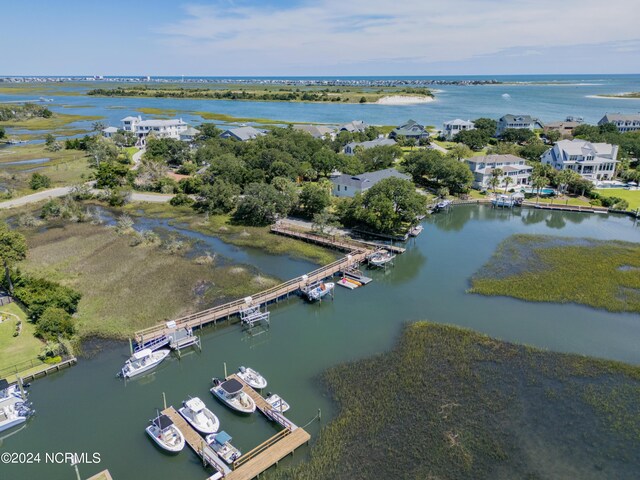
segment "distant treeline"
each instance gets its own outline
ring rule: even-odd
[[[0,121],[19,120],[24,120],[37,117],[44,118],[50,118],[53,114],[51,110],[41,105],[30,103],[21,104],[0,105]]]
[[[291,89],[276,91],[253,91],[224,89],[219,90],[204,88],[150,88],[146,86],[137,86],[133,87],[119,87],[108,89],[99,88],[88,91],[87,95],[121,97],[133,96],[138,97],[173,98],[196,98],[230,100],[281,101],[335,102],[357,102],[364,103],[378,98],[385,95],[402,94],[433,96],[431,90],[424,88],[418,88],[414,89],[408,88],[386,92],[338,91],[331,92],[327,89],[320,91],[305,91],[298,89]]]

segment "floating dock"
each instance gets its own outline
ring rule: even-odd
[[[296,425],[279,412],[273,409],[260,394],[250,387],[238,375],[232,374],[226,380],[235,379],[243,385],[243,391],[255,401],[257,409],[269,420],[278,423],[283,429],[264,442],[240,457],[229,467],[206,442],[202,436],[190,425],[183,418],[173,407],[169,407],[162,411],[162,414],[167,415],[180,430],[183,434],[186,442],[190,447],[202,460],[205,467],[210,467],[220,474],[208,478],[223,478],[227,480],[251,480],[259,475],[309,441],[311,437],[304,429]]]

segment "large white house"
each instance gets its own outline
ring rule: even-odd
[[[503,134],[506,129],[526,129],[531,130],[544,128],[542,124],[539,120],[528,115],[517,115],[507,114],[499,119],[497,125],[496,136],[499,136]]]
[[[606,113],[597,125],[601,125],[610,123],[615,125],[620,133],[629,132],[640,131],[640,114],[630,114],[610,113]]]
[[[365,173],[358,175],[337,174],[332,176],[330,180],[333,184],[332,194],[339,197],[352,197],[357,193],[361,193],[367,190],[377,183],[387,178],[398,178],[406,180],[411,180],[409,176],[399,172],[393,168]]]
[[[550,149],[541,156],[541,163],[550,165],[558,170],[562,170],[567,169],[572,170],[579,174],[584,178],[592,181],[603,180],[611,180],[615,175],[617,160],[618,146],[604,143],[592,143],[584,140],[576,139],[570,140],[562,140],[558,142]]]
[[[471,130],[475,129],[475,123],[468,120],[455,119],[451,121],[445,122],[443,125],[442,136],[448,140],[452,140],[454,136],[462,131],[467,130]]]
[[[172,138],[178,140],[183,139],[182,135],[190,128],[188,124],[181,119],[162,120],[158,119],[142,120],[141,116],[127,116],[120,121],[122,125],[121,130],[133,133],[137,138],[137,145],[144,145],[146,142],[146,137],[151,134],[158,138]],[[105,137],[110,138],[119,130],[114,127],[107,127],[102,132]]]
[[[527,185],[530,183],[533,167],[527,165],[524,159],[511,154],[494,154],[496,155],[478,156],[465,159],[465,163],[469,166],[474,176],[473,187],[482,190],[490,187],[490,180],[493,176],[494,169],[500,169],[503,174],[499,177],[500,182],[497,187],[509,186],[514,188],[519,185]],[[505,181],[506,177],[511,179],[507,186]]]

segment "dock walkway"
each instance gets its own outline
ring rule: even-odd
[[[50,373],[59,371],[60,370],[71,366],[77,363],[76,357],[72,356],[67,358],[56,364],[49,365],[45,365],[41,368],[35,371],[29,373],[21,377],[22,382],[25,383],[47,375]]]

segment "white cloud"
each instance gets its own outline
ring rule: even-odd
[[[542,50],[553,47],[618,42],[619,52],[637,50],[640,13],[635,0],[514,0],[507,2],[496,0],[458,0],[454,2],[407,0],[396,2],[377,0],[315,0],[284,8],[260,2],[216,2],[205,5],[186,5],[184,18],[158,28],[165,46],[185,65],[192,65],[196,58],[211,66],[208,73],[217,74],[283,73],[288,74],[325,71],[329,74],[375,73],[385,72],[387,64],[400,65],[415,72],[427,65],[446,62],[459,62],[504,51],[510,56],[540,56]]]

